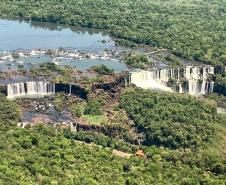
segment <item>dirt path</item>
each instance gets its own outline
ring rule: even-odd
[[[112,152],[113,155],[124,158],[129,158],[134,154],[124,152],[117,150],[114,149]],[[87,143],[83,141],[75,140],[76,143],[84,144],[88,146],[97,146],[101,148],[104,148],[110,150],[112,149],[108,147],[104,147],[100,145],[98,145],[94,143]]]

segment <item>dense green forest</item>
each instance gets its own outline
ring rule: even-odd
[[[128,55],[123,58],[125,59],[123,59],[126,64],[131,67],[142,69],[146,69],[148,67],[146,66],[151,66],[152,64],[152,63],[148,57],[149,56],[147,56],[144,54],[129,53]]]
[[[226,72],[225,72],[221,74],[216,74],[214,77],[216,82],[221,85],[225,87],[226,85]]]
[[[111,34],[118,38],[149,45],[156,47],[168,48],[178,55],[189,59],[193,59],[210,64],[222,63],[226,65],[226,54],[225,50],[226,44],[226,1],[222,0],[154,0],[146,0],[142,1],[132,0],[115,0],[111,1],[107,0],[44,0],[2,0],[0,6],[0,16],[10,18],[20,18],[28,20],[41,21],[94,28],[109,30]]]
[[[140,130],[145,133],[146,137],[145,142],[149,145],[153,145],[153,144],[176,148],[181,147],[195,147],[210,139],[214,134],[214,127],[213,127],[216,114],[216,110],[215,106],[207,102],[206,103],[199,101],[192,97],[183,95],[174,95],[170,93],[162,93],[151,91],[138,90],[134,90],[128,91],[121,97],[121,106],[126,110],[129,115],[135,122],[135,123]]]
[[[109,69],[105,65],[93,66],[90,70],[96,73],[97,77],[89,78],[84,76],[81,80],[88,93],[87,99],[82,99],[62,93],[57,93],[51,97],[45,97],[41,100],[52,100],[53,105],[57,111],[69,113],[82,126],[90,129],[78,129],[75,133],[67,127],[54,127],[45,123],[41,123],[23,128],[17,126],[21,119],[21,115],[28,104],[25,99],[8,100],[4,95],[0,94],[0,185],[20,184],[25,185],[38,184],[67,185],[71,184],[86,185],[169,185],[225,185],[226,181],[226,114],[217,112],[217,107],[225,102],[225,97],[214,94],[203,96],[198,98],[183,94],[145,90],[130,85],[125,87],[115,87],[108,91],[101,89],[91,90],[91,85],[95,82],[104,82],[105,78],[115,75],[114,71]],[[66,25],[101,29],[105,30],[117,39],[115,43],[130,46],[138,44],[145,44],[155,48],[167,48],[180,57],[220,66],[226,65],[226,0],[95,0],[2,0],[0,4],[0,17],[55,23]],[[63,68],[51,63],[45,63],[37,67],[33,67],[30,72],[33,75],[43,75],[50,76],[54,73],[58,74],[54,82],[72,82],[74,71],[69,67]],[[124,62],[131,67],[146,69],[153,63],[146,55],[133,53],[125,55]],[[226,73],[222,72],[211,77],[219,85],[226,86]],[[170,55],[163,58],[172,66],[182,65],[176,56]],[[142,151],[143,155],[137,155],[136,151]],[[84,126],[78,121],[84,120]],[[25,72],[22,67],[20,72]],[[14,57],[18,57],[15,52]]]
[[[226,117],[223,115],[216,115],[216,109],[214,103],[204,102],[188,96],[177,95],[134,89],[128,89],[122,95],[120,106],[125,108],[129,115],[146,135],[146,140],[150,140],[139,147],[145,152],[146,157],[132,156],[129,158],[124,158],[114,155],[112,150],[116,148],[114,143],[118,142],[106,136],[97,133],[83,132],[72,132],[66,129],[57,131],[53,128],[42,125],[24,129],[15,126],[20,119],[20,109],[17,104],[11,101],[7,100],[4,96],[0,95],[0,166],[0,184],[93,184],[123,184],[127,185],[154,184],[208,185],[224,185],[226,178],[225,142],[223,136],[225,133],[225,123]],[[133,153],[132,146],[128,144],[124,151]],[[165,122],[168,118],[169,128],[164,124],[159,128],[159,121]],[[92,145],[76,141],[77,140],[97,143]],[[191,144],[191,148],[185,145],[198,140],[200,143]],[[149,135],[150,128],[155,130],[154,135]],[[173,145],[167,145],[168,140],[171,139]],[[176,127],[172,130],[173,121],[175,121]],[[169,133],[172,134],[173,138],[169,138]],[[153,122],[150,121],[148,117],[152,118]],[[141,114],[145,119],[141,120]],[[157,147],[158,143],[163,147]],[[177,149],[170,149],[177,146]],[[123,142],[119,146],[124,146]],[[154,142],[155,139],[160,143]],[[174,117],[172,113],[176,113]],[[139,124],[136,120],[140,120]]]
[[[102,65],[93,66],[91,69],[92,70],[99,74],[100,75],[109,75],[113,74],[114,70],[110,69],[105,65],[102,64]]]

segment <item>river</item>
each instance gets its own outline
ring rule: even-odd
[[[126,65],[120,62],[113,56],[107,56],[105,51],[120,50],[122,48],[116,47],[114,41],[108,34],[96,30],[73,27],[65,27],[55,24],[31,22],[27,22],[16,20],[10,20],[0,19],[0,72],[13,71],[18,70],[18,68],[22,66],[26,70],[31,68],[35,65],[38,65],[44,62],[54,62],[58,65],[63,66],[67,65],[83,71],[93,66],[97,65],[104,64],[118,72],[122,71],[127,69]],[[51,57],[45,54],[40,54],[40,53],[26,57],[22,56],[18,58],[12,58],[12,53],[19,52],[28,52],[39,49],[44,50],[51,49],[55,50],[61,48],[69,49],[73,51],[83,53],[83,56],[79,58],[65,56],[58,58]],[[92,58],[86,57],[86,53],[90,54]]]
[[[88,29],[84,29],[73,27],[64,28],[64,27],[54,24],[46,23],[26,22],[15,20],[8,20],[0,19],[0,49],[5,51],[6,50],[29,49],[27,50],[40,48],[45,49],[56,49],[60,47],[64,47],[64,48],[68,47],[73,48],[77,50],[93,50],[97,51],[103,49],[110,48],[114,48],[115,46],[114,42],[111,37],[107,35],[97,31]],[[104,39],[106,42],[102,42]]]

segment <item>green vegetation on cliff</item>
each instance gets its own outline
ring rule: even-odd
[[[113,74],[114,70],[110,69],[105,65],[102,64],[102,65],[93,66],[91,69],[92,70],[99,74],[100,75],[109,75]]]
[[[18,122],[20,119],[21,110],[20,110],[19,106],[15,103],[7,100],[5,96],[1,94],[0,95],[0,123],[4,123],[4,124],[0,126],[4,126],[4,128],[10,126],[16,122]]]
[[[190,148],[199,146],[213,138],[216,135],[214,126],[216,121],[216,106],[214,102],[210,101],[203,102],[198,100],[195,98],[188,95],[184,95],[169,93],[151,91],[147,90],[135,89],[130,89],[124,93],[121,97],[121,101],[120,106],[126,110],[130,118],[133,119],[138,129],[145,134],[145,144],[149,145],[153,145],[162,146],[173,148],[179,148],[181,147],[186,148]]]
[[[131,156],[130,158],[123,158],[116,155],[111,149],[119,145],[118,149],[122,149],[122,146],[130,148],[132,146],[110,139],[104,135],[86,132],[73,133],[68,130],[59,130],[41,125],[31,128],[22,129],[16,127],[19,117],[20,112],[18,106],[1,95],[0,114],[0,184],[6,185],[11,184],[86,184],[94,185],[97,184],[110,184],[114,185],[125,184],[148,184],[146,185],[155,184],[178,184],[185,185],[189,184],[212,185],[224,185],[226,179],[225,156],[225,143],[223,140],[215,140],[213,144],[204,145],[195,149],[181,149],[173,150],[161,147],[161,148],[154,146],[149,147],[141,146],[146,154],[146,157]],[[215,128],[219,130],[217,138],[221,139],[222,129],[225,128],[225,117],[221,116],[214,118],[212,114],[214,110],[211,105],[204,107],[204,104],[191,98],[172,97],[172,101],[166,94],[162,98],[172,104],[173,100],[178,98],[182,109],[182,114],[184,114],[184,107],[188,107],[183,103],[187,103],[193,107],[188,112],[192,110],[200,109],[200,116],[209,117],[216,120]],[[160,102],[162,97],[155,93],[151,93],[135,91],[129,93],[143,93],[139,96],[149,95],[147,96],[159,97]],[[85,143],[76,141],[76,139],[91,142],[95,142],[99,145]],[[132,102],[132,107],[136,106],[139,111],[139,105],[135,105],[132,100],[128,100]],[[151,103],[145,101],[145,106],[150,107]],[[193,112],[195,119],[197,119],[198,112]],[[10,122],[15,123],[10,125],[4,126]],[[159,115],[163,115],[160,110]],[[161,103],[157,104],[160,108]],[[199,118],[204,120],[206,118]]]
[[[75,26],[103,29],[109,30],[111,34],[122,40],[126,40],[149,45],[156,47],[168,48],[178,55],[190,59],[198,60],[210,64],[222,63],[226,64],[226,54],[225,50],[226,32],[226,2],[221,0],[167,0],[146,0],[142,1],[132,0],[114,0],[112,1],[104,0],[47,0],[43,1],[29,0],[2,0],[0,6],[0,16],[10,18],[19,18],[36,21],[57,23]]]
[[[148,56],[144,54],[130,53],[125,57],[124,56],[124,61],[128,66],[136,68],[145,69],[151,66],[152,64],[152,63],[148,57]]]
[[[216,83],[221,85],[225,87],[226,87],[226,72],[225,72],[221,74],[217,74],[216,73],[215,78]]]

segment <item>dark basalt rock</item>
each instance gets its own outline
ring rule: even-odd
[[[122,75],[115,80],[111,82],[101,83],[96,83],[92,85],[91,90],[102,89],[105,91],[109,91],[114,89],[115,87],[120,86],[125,86],[126,84],[127,79],[128,81],[128,74],[124,74]]]
[[[218,65],[214,67],[214,74],[223,74],[225,71],[225,67],[221,65]]]
[[[4,85],[0,85],[0,93],[5,95],[6,97],[7,95],[7,87]]]
[[[78,97],[83,99],[87,99],[88,95],[88,93],[86,89],[81,87],[78,85],[73,85],[60,83],[56,83],[55,86],[55,91],[56,93],[60,92],[64,92],[64,93],[73,95],[78,96]]]
[[[225,97],[226,95],[226,87],[222,85],[218,84],[216,84],[215,83],[213,92],[224,95]]]

